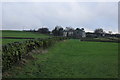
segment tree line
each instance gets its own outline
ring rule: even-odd
[[[40,28],[37,30],[30,30],[30,32],[36,32],[44,34],[51,34],[55,36],[62,36],[63,35],[63,31],[68,30],[66,31],[73,30],[81,30],[85,31],[85,29],[83,28],[79,29],[81,28],[77,28],[75,29],[71,27],[66,27],[66,29],[65,29],[61,26],[55,26],[55,28],[51,31],[50,32],[49,28],[45,27],[44,28]],[[102,28],[99,28],[95,29],[93,33],[97,34],[98,35],[105,34],[106,33]],[[108,34],[112,34],[112,31],[108,31],[107,35]],[[89,32],[88,31],[88,33],[89,33]]]

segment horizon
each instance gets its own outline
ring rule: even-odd
[[[33,30],[35,29],[31,29],[21,30],[9,30],[11,29],[7,30],[8,29],[4,30],[0,30],[1,31],[28,31]],[[85,31],[85,33],[94,33],[94,31]],[[120,33],[113,33],[113,32],[110,34],[120,34]],[[106,32],[103,30],[105,33],[109,34],[109,32]],[[48,30],[51,32],[52,32],[52,30]],[[48,27],[43,27],[46,28]],[[36,31],[39,29],[35,30]],[[65,28],[64,27],[64,29],[65,29]],[[81,29],[81,28],[80,27],[80,29]]]

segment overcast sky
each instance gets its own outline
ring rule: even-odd
[[[7,30],[20,30],[27,29],[25,30],[32,29],[37,29],[41,27],[47,27],[51,30],[57,25],[63,26],[65,28],[70,26],[74,28],[80,27],[78,28],[85,28],[86,31],[93,31],[97,28],[102,28],[106,31],[111,31],[117,33],[118,31],[118,3],[116,2],[4,2],[2,5],[2,29]]]

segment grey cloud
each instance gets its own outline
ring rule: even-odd
[[[118,17],[117,14],[118,14],[117,9],[118,8],[117,3],[109,3],[111,2],[105,3],[100,2],[98,3],[91,2],[89,3],[81,3],[77,2],[65,3],[53,3],[55,2],[47,3],[42,3],[36,2],[38,3],[30,2],[18,2],[9,3],[9,2],[3,4],[3,29],[20,29],[22,30],[24,25],[25,30],[26,29],[37,29],[42,26],[46,26],[50,28],[52,30],[56,25],[60,25],[65,27],[68,26],[75,27],[73,28],[79,27],[83,27],[88,31],[92,31],[97,28],[101,27],[105,29],[106,31],[109,30],[113,30],[113,32],[117,32],[118,27],[117,24]]]

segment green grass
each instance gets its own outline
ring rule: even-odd
[[[29,60],[26,65],[21,68],[14,68],[14,70],[10,71],[9,72],[9,77],[18,78],[116,78],[118,73],[118,64],[118,44],[116,43],[92,42],[81,42],[78,40],[67,40],[67,41],[56,43],[53,47],[48,49],[48,53],[44,54],[34,54],[33,56],[37,58],[37,60]]]
[[[20,31],[13,31],[7,30],[3,30],[2,33],[2,37],[19,37],[32,38],[45,38],[50,37],[48,35],[37,33],[30,32]]]
[[[9,43],[18,42],[25,41],[26,40],[30,40],[28,39],[2,39],[2,45]],[[1,40],[1,39],[0,38],[0,40]]]
[[[30,38],[48,38],[50,36],[43,34],[30,32],[18,31],[7,30],[3,30],[2,33],[2,37],[17,37]],[[29,39],[2,39],[2,43],[3,45],[9,43],[21,41],[27,40]]]

